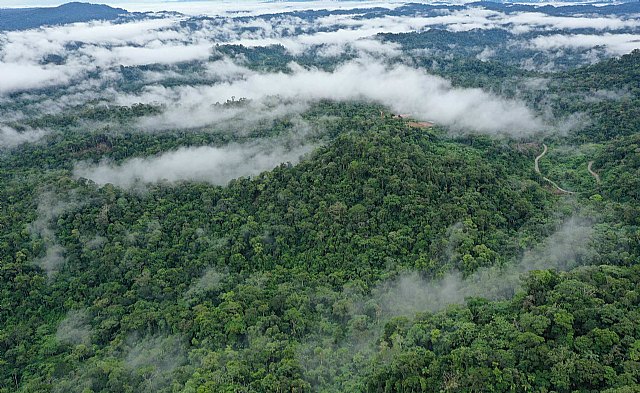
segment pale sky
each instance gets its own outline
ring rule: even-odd
[[[157,0],[134,0],[136,1],[128,0],[70,0],[66,1],[56,0],[0,0],[0,8],[5,7],[20,7],[43,6],[57,6],[66,3],[74,1],[80,2],[100,4],[115,4],[113,5],[132,3],[157,3],[162,2]]]
[[[277,12],[288,12],[297,10],[316,9],[347,9],[363,7],[382,6],[392,8],[403,4],[406,0],[322,0],[286,1],[258,0],[134,0],[0,0],[0,8],[56,6],[73,1],[79,1],[87,3],[104,4],[126,9],[133,12],[156,11],[175,11],[190,15],[213,14],[217,15],[226,12],[238,10],[255,14]],[[460,2],[470,1],[472,0],[452,0]]]

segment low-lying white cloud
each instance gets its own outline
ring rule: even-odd
[[[403,51],[399,44],[378,39],[378,33],[404,33],[437,29],[461,32],[477,29],[499,29],[514,33],[505,50],[516,48],[546,52],[547,62],[527,60],[514,64],[526,69],[554,70],[566,54],[562,49],[569,48],[584,52],[576,61],[592,63],[608,55],[620,55],[639,47],[640,36],[636,34],[640,21],[635,15],[617,16],[578,15],[572,16],[556,16],[538,12],[502,12],[475,6],[435,10],[407,9],[405,15],[391,15],[384,12],[369,14],[365,7],[385,7],[389,9],[406,4],[402,1],[379,2],[337,2],[317,1],[298,3],[250,3],[159,3],[150,8],[160,11],[174,6],[198,14],[198,9],[209,10],[210,18],[197,18],[169,13],[151,15],[147,18],[116,23],[99,21],[0,33],[0,100],[12,94],[31,94],[39,88],[64,89],[64,97],[52,100],[43,94],[40,100],[21,97],[30,103],[20,110],[25,113],[57,113],[70,106],[81,105],[89,101],[110,102],[128,101],[132,97],[119,98],[124,86],[136,89],[172,79],[172,84],[233,82],[230,86],[208,89],[186,87],[180,92],[164,93],[161,87],[149,87],[142,96],[173,94],[181,96],[187,102],[166,100],[172,107],[163,122],[158,118],[143,125],[147,128],[199,127],[229,116],[232,112],[206,109],[204,101],[190,105],[191,98],[224,102],[232,96],[249,98],[249,94],[239,89],[229,94],[215,93],[239,85],[238,79],[248,77],[253,84],[263,78],[295,83],[303,74],[296,71],[291,79],[280,76],[261,77],[242,68],[247,58],[238,53],[233,60],[209,61],[210,57],[220,57],[215,45],[236,44],[254,47],[276,44],[284,46],[288,53],[296,56],[304,54],[336,58],[346,53],[349,57],[374,58],[381,62],[402,57]],[[395,91],[403,82],[386,79],[392,72],[376,75],[365,74],[359,79],[367,86],[357,86],[353,94],[343,94],[331,84],[326,84],[339,93],[332,95],[325,91],[283,94],[282,87],[252,95],[259,98],[267,95],[311,99],[315,97],[357,99],[362,97],[384,103],[395,110],[456,127],[486,132],[491,124],[497,124],[498,131],[511,132],[513,128],[529,130],[543,126],[521,106],[476,92],[464,91],[464,100],[457,102],[459,90],[445,87],[416,93],[415,86],[408,89],[408,99]],[[502,120],[502,112],[493,115],[488,111],[494,108],[524,113],[523,120],[511,125]],[[505,60],[499,47],[477,47],[477,58]],[[162,67],[128,70],[135,80],[124,79],[120,66],[135,66],[162,64]],[[301,15],[287,12],[305,9],[339,9],[344,12]],[[0,113],[7,121],[25,117],[11,109],[4,111],[0,101]],[[391,97],[381,99],[375,90],[381,79],[391,93]],[[547,34],[555,29],[559,34],[534,37],[530,43],[520,33]],[[447,49],[421,55],[427,57],[450,55]],[[449,105],[455,100],[454,110],[431,98],[435,94]],[[192,61],[200,64],[186,68],[172,65]],[[587,29],[579,34],[569,34],[576,29]],[[466,100],[473,94],[478,95],[472,103]],[[179,110],[186,110],[188,115],[177,115]],[[345,74],[348,65],[337,70]],[[263,110],[257,117],[268,115]]]
[[[632,16],[625,18],[616,17],[578,16],[554,16],[536,12],[523,12],[507,15],[501,18],[503,26],[511,25],[520,27],[527,26],[531,28],[550,29],[585,29],[608,30],[614,30],[637,27],[640,26],[640,21],[636,18]]]
[[[293,102],[280,99],[276,97],[268,96],[263,99],[246,103],[242,105],[229,107],[212,105],[208,102],[198,102],[200,89],[195,88],[182,91],[173,97],[181,97],[172,102],[163,113],[158,115],[145,117],[139,120],[137,125],[140,130],[154,132],[175,129],[195,129],[212,125],[219,131],[232,131],[237,134],[241,134],[263,121],[277,119],[288,115],[301,113],[308,108],[308,102]]]
[[[535,270],[551,269],[564,271],[587,264],[593,259],[596,252],[593,247],[595,233],[593,223],[578,216],[568,219],[551,235],[535,248],[525,252],[521,260],[514,264],[502,268],[494,267],[482,268],[465,278],[459,273],[453,272],[438,280],[426,281],[415,272],[400,276],[394,281],[385,283],[373,292],[379,292],[380,303],[387,314],[411,316],[417,312],[436,311],[450,304],[463,304],[466,297],[482,297],[492,299],[502,299],[511,297],[520,286],[522,274]]]
[[[212,44],[206,44],[186,45],[180,44],[164,45],[157,42],[145,47],[124,46],[111,49],[107,49],[102,47],[95,47],[87,51],[99,65],[108,67],[118,65],[129,66],[133,66],[149,64],[170,64],[198,60],[207,60],[211,54],[212,48]]]
[[[108,74],[110,70],[118,70],[118,66],[136,66],[150,64],[172,64],[189,61],[207,61],[216,44],[240,44],[251,47],[281,44],[293,55],[299,55],[312,48],[320,48],[317,55],[330,57],[351,51],[361,56],[368,53],[380,57],[396,57],[402,54],[397,44],[379,42],[374,36],[380,33],[403,33],[443,28],[453,32],[469,31],[475,29],[501,29],[516,34],[539,31],[586,29],[608,32],[612,34],[573,35],[570,39],[537,37],[532,44],[534,48],[576,47],[586,49],[600,45],[607,46],[612,54],[621,54],[635,48],[633,32],[640,27],[640,19],[632,16],[555,16],[537,12],[501,12],[480,7],[466,7],[459,9],[441,9],[439,13],[423,11],[407,11],[407,15],[378,15],[360,18],[366,11],[356,7],[385,7],[389,9],[405,4],[403,1],[378,3],[368,2],[339,3],[319,1],[299,3],[241,3],[173,4],[165,2],[157,5],[157,11],[175,6],[187,10],[219,10],[210,12],[211,18],[189,19],[187,15],[156,14],[146,19],[116,23],[99,21],[0,33],[0,95],[44,87],[72,85],[91,73]],[[346,11],[339,14],[320,14],[303,17],[286,12],[306,9],[339,9]],[[527,46],[516,37],[513,44]],[[52,56],[56,60],[43,66]],[[280,11],[279,15],[264,15]]]
[[[155,63],[166,64],[194,60],[206,60],[209,55],[211,43],[192,43],[185,31],[180,32],[168,28],[177,24],[179,19],[168,17],[116,24],[109,22],[76,23],[67,25],[29,30],[0,33],[0,95],[20,91],[49,87],[67,85],[89,72],[98,70],[98,67],[112,67],[122,65],[137,65]],[[58,56],[58,63],[43,64],[43,60],[53,56]],[[107,70],[99,70],[101,74],[109,75]]]
[[[184,35],[169,29],[177,24],[180,19],[173,17],[165,17],[124,23],[96,22],[79,23],[21,31],[8,32],[0,35],[0,42],[2,46],[1,57],[4,62],[39,61],[43,55],[52,54],[64,55],[69,49],[65,45],[72,43],[80,43],[88,45],[124,45],[128,44],[143,45],[156,40],[182,39]]]
[[[223,147],[208,147],[210,146],[182,148],[153,157],[129,159],[120,164],[105,162],[95,165],[83,163],[77,164],[74,170],[74,176],[89,179],[100,185],[111,184],[126,188],[141,184],[165,181],[169,182],[188,181],[208,182],[219,185],[225,185],[231,180],[239,177],[255,175],[273,168],[282,163],[289,162],[297,162],[302,155],[311,151],[313,146],[309,145],[299,146],[292,149],[257,144],[245,145],[237,144]]]
[[[10,127],[6,126],[0,125],[0,148],[9,148],[14,147],[23,143],[35,142],[43,137],[47,134],[47,131],[39,129],[31,129],[24,131],[20,132]]]
[[[67,84],[71,80],[74,75],[76,70],[72,68],[53,67],[30,64],[4,63],[0,63],[0,94],[4,94],[22,90],[34,89],[52,86]]]
[[[171,88],[156,86],[148,88],[143,94],[121,97],[123,105],[138,102],[158,102],[166,104],[169,109],[158,123],[166,122],[168,118],[192,118],[184,113],[197,114],[202,126],[215,121],[219,119],[220,114],[210,107],[212,103],[223,102],[232,97],[243,97],[257,101],[276,96],[286,101],[297,102],[327,99],[338,100],[366,100],[378,102],[399,113],[408,114],[420,119],[434,121],[454,129],[483,132],[498,132],[520,135],[538,131],[547,127],[522,102],[504,99],[479,89],[454,88],[446,79],[428,74],[421,70],[402,65],[390,67],[378,62],[363,60],[346,63],[332,72],[305,68],[292,64],[292,73],[262,73],[247,71],[245,77],[234,81],[210,86],[182,86]]]
[[[640,35],[636,34],[604,34],[600,35],[586,34],[575,34],[569,35],[557,34],[555,35],[535,37],[529,44],[534,48],[540,50],[552,50],[566,48],[571,48],[584,49],[598,47],[603,47],[610,53],[618,55],[626,54],[636,49],[640,48]]]

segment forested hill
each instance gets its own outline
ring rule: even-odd
[[[9,31],[30,29],[45,26],[59,25],[78,22],[85,22],[95,20],[114,20],[129,13],[125,10],[120,8],[115,8],[105,5],[81,3],[82,2],[72,2],[57,7],[43,8],[3,9],[0,3],[0,30]]]
[[[452,140],[439,133],[411,127],[400,119],[380,118],[378,106],[324,102],[305,114],[307,120],[334,118],[326,127],[335,138],[294,167],[286,164],[252,179],[241,178],[224,187],[195,183],[150,186],[143,194],[70,178],[71,160],[107,154],[117,157],[124,151],[150,151],[188,143],[202,143],[201,136],[95,136],[70,134],[46,146],[25,146],[3,157],[3,166],[15,168],[2,178],[3,221],[2,253],[2,386],[9,389],[17,379],[22,391],[143,391],[170,391],[170,386],[215,391],[329,390],[336,391],[437,391],[434,387],[470,391],[479,385],[505,391],[519,387],[565,391],[621,386],[632,379],[638,342],[637,269],[627,267],[639,250],[625,246],[625,230],[605,221],[592,228],[593,209],[616,216],[607,204],[591,206],[587,199],[596,189],[585,190],[583,208],[564,202],[533,173],[532,160],[539,145],[510,144],[481,137]],[[579,264],[613,264],[621,267],[588,269],[570,274],[534,273],[513,300],[493,303],[478,299],[437,314],[417,314],[462,301],[464,296],[511,298],[520,272],[535,268],[568,268]],[[293,125],[286,120],[263,132],[288,132]],[[587,368],[588,374],[566,371]]]
[[[640,389],[640,53],[636,50],[640,21],[628,10],[637,5],[564,7],[488,4],[407,4],[392,8],[349,9],[350,1],[334,9],[281,11],[283,4],[262,2],[255,8],[211,15],[129,14],[107,7],[73,4],[54,9],[5,12],[59,12],[61,17],[116,18],[115,22],[73,24],[0,34],[0,302],[0,393],[241,393],[266,392],[477,393],[634,393]],[[11,20],[38,26],[38,17]],[[198,3],[196,10],[221,4]]]

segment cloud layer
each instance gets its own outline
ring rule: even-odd
[[[140,8],[159,11],[174,6],[191,14],[205,13],[212,16],[205,18],[164,13],[151,15],[146,19],[129,21],[125,23],[98,22],[80,23],[29,30],[0,33],[0,72],[4,77],[0,79],[0,94],[51,86],[67,85],[91,72],[107,68],[153,64],[173,64],[189,61],[207,61],[216,44],[240,44],[251,47],[279,44],[284,46],[290,53],[299,55],[312,48],[322,46],[320,55],[335,56],[351,48],[358,52],[399,56],[398,46],[383,44],[374,38],[378,33],[407,33],[437,28],[455,32],[498,29],[517,35],[525,33],[559,31],[571,39],[562,41],[557,37],[548,41],[543,34],[532,45],[539,50],[550,50],[570,46],[583,48],[606,47],[614,54],[619,54],[639,46],[637,38],[626,36],[640,28],[640,19],[634,16],[550,15],[540,12],[502,12],[475,6],[436,9],[408,8],[400,13],[391,11],[406,4],[402,2],[373,3],[369,2],[339,3],[321,1],[300,3],[218,3],[146,4]],[[307,9],[340,10],[333,13],[329,11],[302,16],[295,12]],[[363,7],[387,7],[387,13],[374,12]],[[580,32],[583,36],[570,35],[572,30],[589,29],[589,33]],[[528,37],[521,43],[516,37],[513,45],[525,45]],[[57,56],[53,64],[47,60]]]
[[[552,71],[571,62],[592,63],[606,56],[622,54],[640,46],[640,19],[633,15],[603,16],[584,14],[550,15],[532,8],[528,11],[496,10],[474,5],[454,7],[386,2],[318,2],[299,3],[193,3],[144,5],[139,9],[175,6],[194,14],[209,14],[197,17],[172,13],[147,14],[117,23],[102,21],[0,33],[0,115],[7,121],[17,121],[33,115],[54,114],[88,103],[131,105],[141,102],[166,104],[163,115],[144,119],[136,125],[145,130],[195,128],[218,124],[245,123],[301,111],[316,99],[366,100],[383,104],[394,111],[460,130],[521,136],[549,128],[521,102],[505,99],[478,89],[454,88],[448,81],[425,73],[425,65],[450,60],[454,54],[473,57],[483,61],[496,60],[527,69]],[[406,33],[434,31],[434,42],[424,41],[428,48],[408,48],[400,36],[378,36],[379,33]],[[473,36],[501,37],[500,46],[495,48],[484,41],[467,45],[446,37],[471,31]],[[37,139],[38,131],[19,134],[2,128],[0,141],[4,146]],[[233,97],[252,100],[244,106],[212,106],[217,102],[223,103]],[[290,70],[283,72],[259,72],[255,69],[283,70],[291,59]],[[285,49],[259,48],[271,44],[281,45]],[[323,70],[311,68],[308,64],[321,64]],[[310,9],[325,9],[320,12],[299,12]],[[245,48],[231,47],[241,43]]]
[[[593,259],[594,251],[592,242],[594,234],[593,224],[584,218],[575,216],[562,223],[555,232],[535,248],[527,251],[517,263],[501,268],[493,267],[480,269],[468,277],[463,278],[461,274],[453,272],[438,280],[426,281],[416,273],[402,275],[396,280],[377,289],[385,312],[389,314],[411,316],[418,312],[439,310],[450,304],[463,304],[466,297],[482,297],[492,299],[510,298],[519,287],[522,274],[530,271],[546,269],[567,270],[583,265]]]
[[[0,149],[5,148],[9,148],[17,146],[23,143],[35,142],[43,137],[47,134],[47,131],[38,129],[29,129],[25,131],[20,132],[11,127],[5,126],[0,124]],[[0,73],[2,72],[0,69]]]
[[[182,86],[174,88],[149,87],[143,94],[121,98],[123,104],[137,102],[159,102],[167,105],[169,111],[159,118],[157,124],[166,123],[168,118],[185,118],[184,113],[190,113],[187,122],[194,126],[207,124],[219,119],[219,113],[211,109],[211,103],[222,102],[235,96],[258,101],[275,96],[287,101],[299,102],[325,99],[340,100],[368,100],[383,104],[402,114],[409,114],[423,120],[431,120],[457,129],[484,132],[499,132],[520,135],[542,130],[546,127],[523,103],[504,99],[479,89],[454,88],[446,79],[428,74],[421,70],[401,65],[389,67],[377,61],[351,61],[331,72],[314,69],[307,69],[291,64],[292,73],[262,73],[247,71],[243,77],[235,81],[200,87]],[[192,124],[199,119],[202,124]]]
[[[109,183],[123,187],[131,187],[137,185],[164,181],[168,182],[189,181],[209,182],[214,184],[225,185],[232,179],[244,176],[256,175],[264,171],[272,169],[281,163],[288,162],[297,162],[302,155],[312,150],[312,146],[302,146],[289,150],[282,147],[253,144],[251,145],[232,145],[221,148],[206,146],[202,147],[182,148],[153,157],[143,158],[134,158],[119,164],[104,162],[98,165],[78,164],[74,171],[75,176],[89,179],[101,185]]]
[[[640,47],[640,34],[612,34],[606,33],[601,35],[587,34],[573,34],[567,35],[559,34],[537,37],[532,40],[530,45],[537,50],[551,50],[567,48],[578,49],[587,49],[599,47],[605,48],[608,52],[616,55],[620,55],[628,53]]]

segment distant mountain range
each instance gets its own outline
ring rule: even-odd
[[[541,1],[531,0],[527,0],[516,3],[516,2],[493,0],[483,0],[472,3],[467,3],[466,6],[479,6],[491,10],[503,12],[540,12],[552,15],[571,15],[583,13],[606,15],[617,15],[634,14],[640,12],[640,2],[636,0],[612,4],[604,5],[605,1],[600,1],[598,5],[578,1],[566,0],[563,5],[546,4]]]
[[[131,13],[124,9],[116,8],[102,4],[94,4],[78,2],[71,2],[55,7],[19,8],[2,8],[0,3],[0,31],[10,31],[30,29],[44,26],[61,25],[69,23],[103,20],[112,21],[124,17],[135,17],[138,13]],[[508,12],[540,11],[551,14],[564,13],[568,11],[604,14],[621,14],[638,12],[639,0],[626,1],[626,4],[613,6],[603,6],[595,7],[590,4],[579,4],[560,7],[548,5],[538,6],[543,0],[521,0],[518,4],[508,0],[481,0],[475,3],[470,3],[466,5],[477,5],[485,8]],[[565,3],[581,2],[584,0],[566,0]],[[305,0],[279,0],[283,1],[294,1],[299,2]],[[425,3],[414,3],[419,6]],[[179,1],[194,1],[192,0],[176,0]]]
[[[95,20],[114,20],[120,17],[128,14],[128,11],[118,8],[114,8],[106,5],[72,2],[56,7],[5,9],[0,8],[0,30],[8,31],[29,29],[49,25],[58,25],[79,22],[85,22]]]

